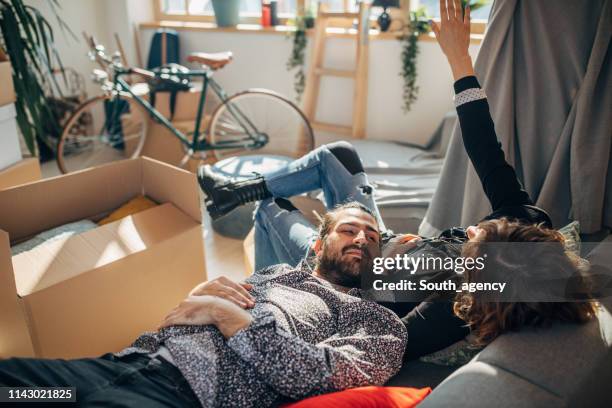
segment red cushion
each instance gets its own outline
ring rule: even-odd
[[[431,388],[420,388],[367,386],[308,398],[298,402],[283,405],[283,408],[373,408],[381,407],[392,408],[409,408],[414,407],[424,399],[431,392]]]

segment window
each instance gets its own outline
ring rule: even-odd
[[[155,0],[156,21],[169,20],[191,22],[214,22],[214,13],[211,0]],[[280,24],[286,24],[289,19],[294,19],[299,10],[313,10],[319,0],[277,0]],[[439,19],[439,0],[400,0],[401,10],[393,8],[394,20],[403,20],[409,8],[413,10],[421,6],[425,6],[430,16],[435,19]],[[240,22],[244,24],[259,24],[261,20],[261,0],[240,0]],[[472,12],[472,33],[477,34],[483,34],[493,0],[489,0],[485,6]],[[321,0],[327,5],[327,9],[332,12],[357,12],[359,8],[359,0]],[[377,27],[376,20],[382,9],[374,6],[371,11],[370,16],[373,28]],[[349,28],[354,25],[350,22],[340,21],[336,23],[340,27]]]
[[[157,20],[208,21],[214,21],[214,13],[211,0],[155,0],[156,4]],[[277,0],[278,13],[282,23],[285,23],[287,19],[294,18],[298,9],[306,9],[316,6],[317,0]],[[261,0],[241,0],[240,7],[241,22],[255,24],[260,21],[261,9]],[[329,12],[358,11],[358,1],[354,0],[323,0],[327,5]]]
[[[174,20],[197,21],[214,21],[214,12],[211,0],[159,0],[156,9],[158,13],[158,20]],[[242,0],[240,3],[240,10],[241,22],[254,24],[260,22],[261,8],[261,0]],[[295,17],[298,3],[305,0],[278,0],[277,3],[279,18],[284,19]]]
[[[489,15],[493,1],[494,0],[489,0],[483,7],[471,12],[472,26],[472,33],[480,34],[484,33],[484,31]],[[439,0],[411,0],[411,7],[413,10],[421,6],[425,7],[429,16],[436,20],[440,20],[439,4]]]
[[[358,9],[357,1],[353,0],[327,0],[322,3],[326,3],[329,11],[336,12],[356,12]]]
[[[424,6],[427,10],[428,14],[435,19],[440,19],[439,6],[439,0],[412,0],[412,6],[415,7]],[[472,12],[471,15],[472,20],[487,20],[489,15],[490,10],[492,5],[492,0],[488,4]]]

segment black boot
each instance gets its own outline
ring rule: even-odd
[[[206,207],[212,219],[216,219],[228,213],[237,207],[244,204],[265,199],[272,196],[268,190],[263,176],[259,175],[251,179],[238,181],[233,181],[230,177],[225,177],[213,171],[209,165],[203,165],[198,168],[197,177],[201,188],[206,195]]]

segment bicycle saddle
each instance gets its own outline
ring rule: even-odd
[[[227,51],[225,52],[213,53],[209,53],[195,52],[190,54],[187,58],[188,61],[205,65],[209,67],[214,70],[222,68],[229,63],[230,63],[233,58],[233,52]]]

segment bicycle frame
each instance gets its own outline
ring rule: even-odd
[[[200,131],[208,87],[212,88],[223,104],[228,100],[227,94],[219,84],[211,78],[211,70],[191,70],[187,72],[174,74],[179,77],[194,78],[202,77],[203,82],[201,94],[199,101],[194,131],[190,141],[188,135],[178,130],[175,126],[147,101],[133,92],[130,85],[121,77],[138,72],[130,68],[114,68],[114,88],[127,92],[150,114],[152,118],[166,128],[191,152],[204,151],[216,149],[255,148],[265,145],[267,138],[261,137],[256,127],[238,107],[228,105],[228,110],[248,135],[243,141],[230,140],[226,141],[220,141],[214,144],[208,143],[205,138],[199,138],[204,133]]]

